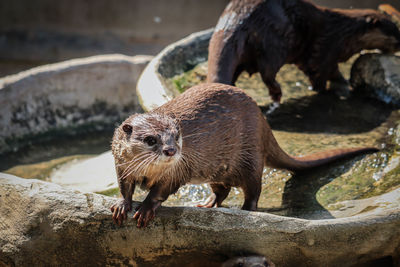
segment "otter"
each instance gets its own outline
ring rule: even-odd
[[[388,16],[373,10],[361,10],[331,9],[319,6],[304,0],[232,0],[224,10],[215,28],[209,44],[208,67],[207,82],[215,82],[233,85],[242,71],[247,71],[250,75],[256,72],[260,73],[263,81],[268,88],[273,102],[272,107],[278,107],[282,95],[281,88],[275,77],[280,68],[286,63],[294,64],[307,75],[314,91],[326,91],[327,81],[330,81],[330,89],[341,89],[345,88],[345,92],[349,92],[350,86],[338,69],[338,62],[343,62],[347,60],[353,55],[364,49],[379,49],[385,53],[393,53],[400,50],[400,33],[398,29]]]
[[[170,101],[148,113],[131,115],[115,131],[112,142],[112,152],[114,157],[119,186],[122,198],[111,207],[114,222],[120,225],[127,216],[127,212],[131,210],[132,195],[137,184],[150,191],[134,215],[138,227],[146,226],[155,215],[155,211],[168,196],[174,193],[185,183],[210,183],[213,193],[201,207],[220,207],[232,187],[242,187],[245,199],[242,209],[252,211],[256,210],[261,190],[261,179],[264,166],[298,172],[305,171],[341,158],[365,152],[378,151],[374,148],[362,148],[340,149],[299,157],[291,157],[282,150],[273,135],[271,129],[255,101],[239,88],[227,85],[214,83],[195,86]]]
[[[263,256],[256,255],[253,255],[249,256],[238,256],[230,259],[224,262],[221,266],[222,267],[271,267],[275,267],[275,264],[265,257]]]

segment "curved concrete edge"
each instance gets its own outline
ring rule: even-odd
[[[116,55],[105,55],[71,60],[59,63],[42,66],[0,79],[0,153],[13,150],[16,145],[13,140],[18,140],[57,129],[76,128],[86,125],[112,125],[134,112],[141,112],[142,110],[138,102],[135,90],[138,77],[152,57],[146,56],[138,56],[132,57],[114,54]]]
[[[172,99],[173,97],[170,92],[166,89],[161,81],[160,77],[156,74],[156,70],[158,65],[158,61],[151,60],[147,66],[144,70],[139,78],[137,85],[136,90],[138,97],[139,103],[144,111],[149,111],[162,105]]]
[[[396,210],[387,210],[383,213],[377,214],[372,213],[341,219],[312,221],[308,220],[284,217],[263,213],[220,208],[216,209],[169,207],[161,207],[157,212],[157,216],[147,229],[137,229],[131,214],[123,228],[113,225],[109,208],[116,199],[96,194],[79,192],[65,189],[58,185],[37,180],[27,180],[0,173],[0,264],[21,266],[32,265],[50,265],[65,264],[99,266],[109,265],[158,266],[185,266],[190,263],[194,266],[217,266],[226,258],[242,252],[261,254],[267,256],[278,266],[351,266],[384,257],[398,258],[400,254],[400,212]]]
[[[139,78],[136,89],[140,104],[145,111],[148,111],[160,106],[173,98],[177,94],[169,89],[165,82],[165,77],[171,77],[175,74],[181,73],[187,70],[180,69],[176,69],[166,61],[164,59],[176,54],[181,58],[187,59],[193,66],[205,60],[202,58],[195,58],[194,60],[186,55],[188,52],[184,49],[191,44],[208,42],[213,32],[213,29],[208,29],[200,32],[194,33],[183,39],[166,47],[157,56],[153,58],[144,70]],[[168,73],[160,74],[162,68],[170,68],[174,70],[171,71],[167,71]]]
[[[78,66],[83,66],[90,65],[107,62],[129,62],[133,64],[147,64],[154,56],[143,55],[133,56],[135,57],[118,54],[108,54],[106,55],[101,55],[83,58],[78,58],[51,64],[42,65],[25,71],[20,72],[16,74],[5,76],[0,79],[0,89],[1,89],[8,85],[16,82],[22,79],[27,78],[30,76],[36,75],[44,73],[59,71]]]

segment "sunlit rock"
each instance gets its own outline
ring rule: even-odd
[[[211,209],[180,207],[160,207],[155,218],[145,230],[137,228],[130,212],[125,226],[119,227],[113,224],[109,207],[116,199],[96,194],[80,192],[66,189],[58,185],[37,180],[28,180],[0,173],[0,265],[11,266],[103,266],[118,265],[128,266],[200,266],[218,266],[226,259],[244,252],[265,256],[278,266],[351,266],[358,264],[370,263],[383,258],[393,262],[400,257],[400,214],[398,210],[389,208],[378,213],[373,211],[347,218],[328,220],[309,220],[278,216],[266,213],[252,212],[223,208]],[[133,209],[139,204],[134,202]]]
[[[356,93],[373,97],[378,99],[388,104],[392,104],[397,107],[400,107],[400,58],[394,55],[374,54],[366,54],[359,57],[355,62],[352,68],[350,82]]]

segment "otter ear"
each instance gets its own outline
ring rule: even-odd
[[[123,131],[128,134],[131,134],[133,129],[131,125],[127,124],[124,124],[122,127]]]

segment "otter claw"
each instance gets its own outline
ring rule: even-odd
[[[127,219],[127,214],[131,209],[130,205],[125,200],[121,200],[111,206],[111,212],[113,212],[112,218],[114,223],[120,226],[124,223],[122,222]]]
[[[133,217],[133,219],[137,220],[137,227],[139,228],[143,227],[147,227],[148,223],[155,217],[155,211],[152,209],[147,209],[143,207],[138,207],[136,212]]]

